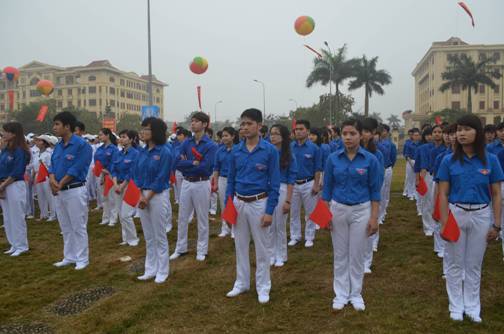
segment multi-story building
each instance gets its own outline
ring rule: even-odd
[[[444,42],[434,42],[430,48],[412,72],[415,82],[415,109],[413,113],[408,115],[409,126],[417,126],[432,113],[446,109],[467,109],[468,89],[450,89],[442,93],[439,89],[443,82],[442,75],[449,64],[448,59],[449,55],[458,55],[465,54],[476,61],[492,57],[496,63],[490,63],[489,67],[499,69],[500,73],[504,75],[504,44],[488,45],[479,44],[475,45],[470,45],[458,38],[453,37]],[[504,110],[504,81],[502,77],[494,82],[498,85],[495,90],[481,84],[476,93],[472,90],[472,111],[485,123],[501,122]]]
[[[148,87],[148,75],[140,76],[133,72],[127,72],[117,69],[106,60],[98,60],[84,66],[67,67],[65,68],[46,64],[36,61],[30,63],[19,68],[20,74],[18,80],[12,87],[5,81],[0,81],[0,121],[8,119],[9,106],[7,90],[13,88],[15,99],[14,109],[18,110],[24,105],[44,99],[36,87],[38,81],[44,79],[51,80],[54,84],[55,88],[50,97],[55,99],[58,112],[63,108],[72,106],[94,112],[101,115],[105,112],[106,107],[110,106],[111,112],[119,119],[126,114],[140,114],[142,106],[149,104]],[[161,119],[164,114],[164,88],[166,84],[158,80],[153,75],[153,104],[159,106]]]

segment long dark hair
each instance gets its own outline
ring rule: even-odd
[[[481,160],[484,165],[486,165],[485,142],[485,136],[483,128],[480,120],[476,115],[469,114],[461,117],[456,122],[457,126],[466,126],[471,128],[475,130],[476,132],[475,140],[472,144],[473,149],[478,158]],[[457,141],[455,145],[455,150],[452,157],[453,161],[459,160],[462,165],[464,156],[463,146]]]
[[[26,142],[22,125],[18,122],[8,122],[3,125],[3,130],[7,132],[11,133],[15,135],[15,139],[7,144],[7,148],[11,151],[13,151],[18,148],[22,148],[30,157],[30,150]]]
[[[226,127],[222,129],[222,132],[226,132],[233,137],[233,144],[237,144],[239,141],[239,137],[238,133],[236,129],[232,127]]]
[[[431,135],[432,135],[432,129],[429,125],[428,127],[426,127],[422,130],[421,141],[422,144],[428,143],[427,139],[426,141],[426,136]]]
[[[320,147],[322,143],[321,133],[319,129],[317,128],[311,128],[310,130],[310,134],[313,134],[317,136],[317,140],[314,143],[318,146]]]
[[[108,136],[112,144],[116,145],[117,147],[117,139],[110,129],[108,128],[103,128],[100,130],[104,135]]]
[[[367,118],[362,121],[362,130],[364,130],[369,131],[374,137],[374,133],[377,127],[377,122],[375,119],[371,118]],[[365,144],[363,139],[361,139],[361,146],[363,147],[368,151],[372,153],[375,153],[377,149],[376,144],[373,138],[372,138],[366,143]]]
[[[277,128],[282,138],[280,158],[280,165],[281,169],[285,169],[289,167],[290,162],[291,158],[290,139],[290,133],[289,129],[285,126],[281,124],[274,124],[270,129],[270,133],[272,128]]]

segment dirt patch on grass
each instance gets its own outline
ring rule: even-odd
[[[99,300],[106,297],[112,295],[116,291],[111,287],[98,287],[84,290],[55,303],[54,305],[49,308],[50,312],[62,316],[74,315],[82,312],[90,307]]]
[[[30,324],[16,324],[6,325],[0,326],[0,334],[51,334],[55,332],[48,326],[44,324],[38,323],[32,323]]]

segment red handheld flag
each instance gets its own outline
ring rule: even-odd
[[[114,184],[112,180],[107,173],[104,178],[104,185],[103,194],[106,198],[108,196],[109,192],[113,186]]]
[[[420,180],[417,186],[416,187],[417,192],[422,196],[425,196],[428,190],[428,187],[425,181],[424,177],[420,176]]]
[[[460,236],[460,230],[456,220],[451,211],[450,210],[447,222],[444,228],[441,232],[441,237],[446,240],[452,242],[457,242]]]
[[[140,200],[141,196],[141,192],[139,188],[136,185],[133,180],[130,180],[126,189],[123,199],[124,202],[133,207],[137,207],[136,206]]]
[[[211,180],[211,192],[214,193],[218,191],[218,186],[215,178],[212,177]]]
[[[322,199],[319,199],[315,208],[311,214],[310,213],[309,219],[322,228],[327,228],[333,216],[330,210],[326,204]]]
[[[95,177],[99,177],[101,173],[103,170],[103,166],[99,160],[96,160],[95,163],[93,170],[93,175],[94,173]]]
[[[432,214],[432,218],[436,221],[440,221],[441,217],[440,210],[440,198],[439,193],[436,198],[435,204],[434,206],[434,210]]]
[[[170,175],[170,184],[172,184],[172,185],[176,183],[176,177],[174,172],[171,172]]]
[[[195,147],[192,147],[191,151],[194,156],[196,160],[201,161],[203,160],[203,156],[200,152],[199,153]]]
[[[43,163],[40,163],[40,165],[36,178],[36,184],[41,183],[45,181],[49,175],[48,171],[46,167]]]
[[[435,118],[435,122],[437,125],[441,125],[442,123],[442,118],[440,116],[436,116]]]
[[[46,105],[42,105],[40,108],[39,112],[37,116],[36,121],[41,122],[43,122],[47,114],[48,110],[48,106]]]
[[[229,196],[224,210],[222,213],[222,219],[228,223],[232,225],[236,225],[238,213],[234,205],[233,200],[231,196]]]

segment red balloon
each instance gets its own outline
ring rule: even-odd
[[[14,67],[9,66],[9,67],[4,68],[3,72],[4,72],[8,81],[17,81],[18,78],[20,73],[18,69]]]

